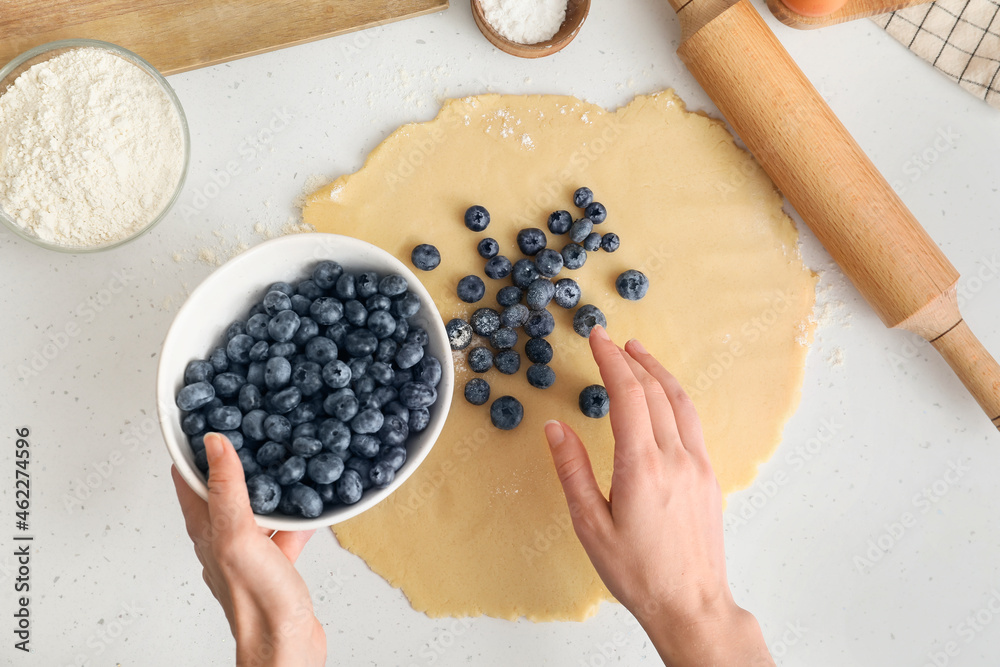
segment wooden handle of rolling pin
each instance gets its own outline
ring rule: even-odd
[[[996,425],[1000,428],[1000,367],[963,323],[954,293],[959,274],[869,160],[747,0],[670,0],[682,22],[680,57],[772,179],[887,326],[906,329],[921,335],[938,349]]]

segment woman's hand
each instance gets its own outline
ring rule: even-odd
[[[315,615],[307,586],[293,565],[313,532],[274,532],[257,526],[251,510],[241,462],[228,439],[218,434],[207,434],[204,439],[210,471],[208,482],[209,498],[207,503],[188,487],[175,468],[171,470],[178,497],[197,556],[204,568],[203,578],[224,610],[237,644],[237,665],[244,666],[294,665],[304,667],[325,665],[326,636]]]
[[[614,596],[636,616],[667,665],[773,665],[755,618],[734,603],[726,576],[720,490],[710,463],[695,407],[678,382],[635,340],[622,350],[612,342],[603,328],[595,327],[590,336],[591,347],[610,399],[610,419],[615,441],[614,468],[609,499],[605,499],[597,483],[585,447],[569,426],[552,420],[544,426],[556,468],[568,502],[575,530],[601,578]]]

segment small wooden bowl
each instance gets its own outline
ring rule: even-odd
[[[568,0],[566,18],[557,32],[551,39],[533,44],[523,44],[512,41],[497,33],[487,20],[479,0],[471,0],[473,14],[477,25],[484,36],[497,48],[509,54],[524,58],[537,58],[553,54],[564,48],[575,38],[588,15],[591,4],[590,0]]]

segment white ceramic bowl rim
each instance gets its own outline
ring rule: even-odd
[[[272,530],[305,530],[330,525],[349,519],[374,506],[400,487],[426,457],[442,430],[450,409],[454,383],[454,370],[446,329],[430,294],[414,273],[393,255],[371,244],[351,237],[321,233],[305,233],[281,237],[264,242],[237,256],[218,268],[195,289],[177,313],[164,339],[157,374],[157,409],[161,428],[168,451],[181,476],[200,497],[207,499],[208,488],[204,477],[194,465],[194,457],[187,438],[180,429],[180,411],[175,402],[176,393],[182,385],[184,368],[191,358],[176,359],[172,351],[186,336],[185,328],[192,319],[202,313],[203,303],[227,283],[227,279],[248,265],[263,264],[260,260],[280,249],[296,255],[298,266],[290,268],[284,276],[261,275],[263,286],[282,280],[289,281],[304,279],[310,264],[326,259],[338,261],[351,271],[372,270],[382,275],[392,272],[401,274],[421,300],[421,311],[417,315],[430,336],[429,346],[442,364],[442,379],[438,387],[438,399],[431,410],[431,419],[427,428],[416,436],[418,443],[409,443],[407,460],[390,486],[384,489],[369,488],[358,503],[349,506],[339,505],[327,510],[315,520],[277,515],[254,515],[258,524]],[[217,327],[217,340],[203,340],[205,350],[210,350],[217,345],[229,322],[220,320]],[[368,261],[363,265],[349,267],[351,257],[360,253],[375,257],[377,266]],[[324,251],[324,247],[338,249],[337,253]],[[255,300],[261,297],[258,287],[255,291]],[[246,303],[241,312],[245,313],[250,304]]]

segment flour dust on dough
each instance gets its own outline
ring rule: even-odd
[[[693,397],[703,421],[708,448],[724,494],[748,486],[779,443],[784,424],[798,405],[814,304],[815,276],[800,261],[796,232],[771,181],[748,153],[738,148],[722,123],[685,110],[683,102],[670,91],[638,98],[615,113],[570,97],[489,95],[448,101],[432,122],[402,126],[373,151],[363,168],[310,195],[303,217],[319,231],[351,235],[372,242],[407,262],[414,245],[431,242],[441,250],[442,264],[434,271],[420,274],[445,320],[469,316],[476,307],[492,306],[499,281],[488,280],[487,299],[474,306],[457,300],[457,280],[468,274],[484,275],[475,245],[486,235],[497,239],[503,253],[517,260],[516,234],[523,227],[543,227],[551,210],[564,209],[580,215],[570,199],[576,187],[588,185],[610,213],[598,231],[618,233],[622,245],[616,253],[591,252],[583,269],[561,273],[580,282],[584,303],[595,303],[607,315],[609,334],[621,344],[635,336],[675,374]],[[414,608],[431,616],[490,616],[509,619],[580,620],[593,614],[601,601],[611,599],[575,536],[543,434],[543,422],[556,417],[572,425],[587,445],[602,489],[608,491],[614,445],[608,420],[588,420],[577,408],[580,389],[601,380],[585,340],[572,332],[570,313],[553,305],[556,384],[548,390],[533,389],[525,379],[526,362],[515,376],[487,373],[494,398],[510,393],[525,405],[525,419],[517,430],[504,432],[491,427],[488,406],[474,407],[463,399],[463,385],[472,376],[461,353],[455,353],[456,389],[449,421],[428,459],[396,493],[375,508],[334,528],[340,543],[407,596]],[[648,295],[639,302],[623,301],[614,290],[614,278],[628,268],[639,268],[651,278]],[[472,203],[486,205],[493,217],[487,232],[475,235],[463,226],[463,213]],[[550,236],[550,244],[560,248],[569,239]]]

